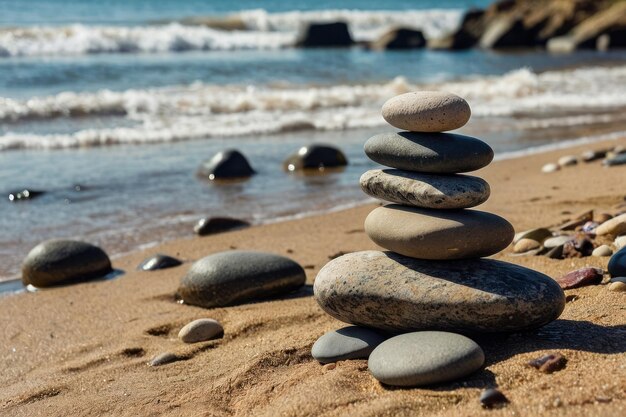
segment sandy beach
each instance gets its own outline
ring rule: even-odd
[[[322,366],[310,356],[311,345],[325,332],[345,325],[324,313],[313,299],[311,286],[319,269],[339,254],[378,248],[364,234],[363,221],[374,205],[210,236],[173,241],[113,260],[114,267],[126,272],[115,279],[0,297],[0,313],[2,317],[0,414],[10,416],[60,415],[319,416],[505,416],[623,416],[626,412],[626,313],[623,293],[608,291],[606,284],[566,290],[567,304],[560,319],[536,331],[522,334],[487,336],[475,339],[487,356],[484,368],[461,380],[428,388],[394,389],[382,385],[369,374],[366,360],[341,361],[335,366]],[[507,218],[517,231],[558,224],[572,214],[588,208],[613,213],[626,196],[626,166],[606,168],[599,161],[565,168],[555,173],[541,174],[541,166],[564,155],[626,143],[624,139],[495,162],[476,173],[491,184],[491,198],[479,208]],[[307,287],[290,296],[225,308],[205,309],[176,303],[175,294],[179,281],[193,262],[212,253],[231,249],[252,249],[284,255],[300,263],[307,272]],[[590,257],[560,260],[537,256],[512,256],[510,247],[493,257],[536,269],[554,278],[587,265],[606,269],[608,258]],[[197,318],[215,318],[224,326],[224,338],[185,346],[176,336],[182,326]],[[180,267],[151,272],[140,272],[135,269],[144,258],[155,253],[169,254],[185,261]],[[527,365],[528,361],[549,352],[559,352],[568,359],[566,369],[546,375]],[[477,398],[485,387],[498,387],[511,402],[503,409],[483,410]],[[158,367],[149,367],[146,362],[163,351],[175,354],[181,360]]]

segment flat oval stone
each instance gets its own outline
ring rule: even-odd
[[[592,252],[592,256],[599,257],[605,257],[610,256],[614,253],[610,246],[606,245],[601,245],[593,250]]]
[[[392,204],[374,209],[365,220],[364,228],[368,236],[378,245],[403,255],[420,259],[441,260],[477,258],[494,254],[507,247],[513,239],[514,229],[508,221],[494,214],[473,210],[457,210],[451,211],[429,210]]]
[[[461,378],[474,372],[481,368],[485,359],[484,354],[480,346],[470,339],[459,334],[437,331],[424,331],[399,335],[389,339],[378,346],[371,354],[368,361],[368,367],[373,376],[382,383],[394,386],[421,386],[451,381]]]
[[[626,233],[626,212],[609,220],[603,223],[596,228],[595,233],[598,235],[604,235],[608,234],[616,236]]]
[[[227,251],[210,255],[195,262],[187,273],[182,279],[177,293],[185,303],[208,308],[219,307],[243,303],[256,299],[270,297],[290,292],[304,285],[306,278],[304,270],[300,265],[288,258],[270,253],[247,251]]]
[[[513,332],[540,327],[558,318],[565,305],[564,293],[558,284],[551,278],[536,271],[516,265],[491,259],[438,262],[413,259],[392,252],[364,251],[345,255],[331,261],[321,269],[314,283],[314,292],[316,300],[323,310],[337,319],[351,324],[389,331],[404,332],[436,329],[465,333]]]
[[[382,107],[383,118],[391,125],[399,129],[418,132],[441,132],[458,129],[466,124],[470,118],[471,112],[469,104],[462,98],[451,93],[436,91],[417,91],[399,95],[388,100]]]
[[[112,271],[110,259],[102,249],[86,242],[70,240],[51,240],[39,244],[29,252],[22,265],[22,282],[26,285],[30,284],[36,287],[46,287],[73,282],[84,281],[102,277]]]
[[[223,334],[223,327],[219,322],[213,319],[199,319],[193,321],[182,327],[178,334],[180,340],[185,343],[195,343],[209,340]]]
[[[183,263],[179,260],[170,256],[161,254],[156,254],[144,260],[138,267],[139,270],[146,271],[152,271],[156,270],[165,269],[178,266]]]
[[[370,159],[383,165],[404,170],[428,173],[444,174],[468,172],[476,170],[486,166],[492,161],[494,154],[490,146],[476,138],[456,134],[444,133],[389,132],[374,136],[367,141],[364,146],[365,152]]]
[[[394,169],[387,169],[383,170],[371,170],[364,173],[360,179],[360,184],[363,191],[371,196],[395,203],[425,208],[442,209],[454,209],[474,207],[486,201],[490,194],[490,188],[487,182],[480,178],[466,175],[434,175]]]
[[[341,329],[330,331],[319,338],[314,344],[311,351],[312,357],[321,363],[329,363],[351,359],[367,359],[374,348],[388,338],[377,330],[356,326],[350,326]]]

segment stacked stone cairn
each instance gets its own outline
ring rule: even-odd
[[[524,331],[542,326],[558,318],[564,308],[565,296],[559,285],[549,277],[533,270],[493,259],[481,259],[507,248],[514,236],[514,229],[508,221],[494,214],[468,209],[486,201],[490,194],[489,185],[482,178],[460,174],[486,167],[493,160],[493,150],[481,140],[467,136],[443,132],[460,128],[469,120],[471,112],[467,101],[455,95],[441,92],[413,92],[394,97],[383,105],[383,116],[391,125],[404,131],[379,134],[366,141],[365,152],[371,160],[392,168],[367,171],[360,179],[361,186],[367,194],[392,203],[374,209],[365,220],[365,231],[374,242],[389,251],[367,251],[351,253],[334,259],[320,270],[314,285],[315,297],[322,309],[335,318],[354,325],[326,333],[312,347],[312,356],[322,363],[369,358],[368,365],[373,376],[382,383],[397,386],[419,386],[450,381],[467,375],[481,368],[484,362],[484,355],[480,346],[467,336],[487,333]]]

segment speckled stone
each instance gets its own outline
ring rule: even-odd
[[[598,235],[604,235],[608,234],[616,236],[623,234],[626,234],[626,212],[609,220],[601,224],[596,228],[595,233]]]
[[[434,175],[393,169],[366,171],[360,178],[360,184],[363,191],[371,196],[395,203],[425,208],[442,209],[456,209],[474,207],[486,201],[490,194],[490,187],[486,181],[477,177],[465,175]]]
[[[488,165],[492,161],[494,154],[490,146],[478,139],[472,137],[447,133],[436,133],[390,132],[374,136],[367,141],[364,146],[365,152],[370,159],[383,165],[404,170],[419,172],[444,174],[468,172],[476,170]]]
[[[178,336],[181,341],[185,343],[195,343],[209,340],[223,334],[223,328],[219,322],[213,319],[197,319],[184,326],[179,332]]]
[[[566,304],[563,291],[553,279],[536,271],[509,263],[488,259],[439,262],[419,260],[402,256],[392,252],[365,251],[348,254],[335,259],[321,269],[314,283],[315,298],[322,309],[335,318],[348,323],[385,330],[402,332],[434,329],[463,332],[498,332],[519,331],[539,327],[557,319]]]
[[[462,98],[454,94],[437,91],[419,91],[399,95],[388,100],[382,107],[383,118],[391,125],[399,129],[418,132],[443,132],[458,129],[467,123],[471,115],[470,105]]]
[[[31,250],[24,260],[22,266],[22,282],[26,285],[30,284],[36,287],[46,287],[98,278],[102,277],[112,271],[110,259],[102,249],[86,242],[70,240],[49,240],[41,243]]]
[[[403,255],[420,259],[441,260],[477,258],[494,254],[507,247],[513,239],[514,229],[508,221],[493,214],[476,210],[456,210],[452,211],[430,210],[392,204],[374,209],[366,218],[364,227],[367,234],[377,245]]]
[[[185,303],[209,308],[226,306],[243,303],[260,298],[265,298],[287,293],[299,288],[305,283],[306,277],[303,269],[300,265],[288,258],[270,253],[247,251],[226,251],[207,256],[194,263],[182,280],[178,289],[178,294]]]
[[[312,357],[321,363],[330,363],[343,360],[356,359],[367,359],[374,348],[388,338],[382,332],[363,327],[355,326],[350,326],[341,329],[330,331],[319,338],[314,344],[311,351]]]
[[[482,350],[479,345],[467,337],[452,333],[437,331],[426,331],[405,334],[393,337],[382,343],[371,353],[368,362],[369,370],[376,379],[385,384],[395,386],[421,386],[451,381],[464,377],[476,371],[482,367],[485,358]]]

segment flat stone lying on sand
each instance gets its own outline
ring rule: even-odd
[[[224,232],[244,228],[250,226],[250,223],[244,220],[227,217],[207,217],[199,220],[194,227],[194,232],[200,236],[205,236]]]
[[[178,336],[181,341],[185,343],[195,343],[209,340],[223,334],[223,328],[219,322],[213,319],[197,319],[187,324],[179,331]]]
[[[488,165],[492,161],[494,154],[492,149],[485,142],[472,137],[447,133],[435,133],[392,132],[375,135],[364,144],[364,151],[370,159],[383,165],[404,170],[428,173],[459,173],[473,171]]]
[[[410,258],[391,252],[363,251],[345,255],[333,260],[321,269],[314,283],[315,299],[324,311],[343,322],[390,331],[404,332],[434,329],[461,332],[510,332],[536,328],[557,319],[565,305],[564,293],[557,283],[549,277],[536,271],[516,265],[490,259],[482,259],[442,262],[427,261]]]
[[[164,269],[178,266],[183,263],[179,260],[170,256],[161,254],[157,254],[144,260],[138,267],[139,270],[150,271]]]
[[[490,188],[487,182],[480,178],[466,175],[434,175],[394,169],[387,169],[383,170],[371,170],[364,173],[360,179],[360,184],[363,191],[371,196],[395,203],[425,208],[442,209],[456,209],[474,207],[486,201],[490,194]]]
[[[519,254],[529,252],[529,251],[538,249],[542,246],[541,245],[540,243],[532,239],[525,238],[520,240],[516,243],[514,247],[513,252]]]
[[[323,170],[326,168],[334,168],[346,166],[348,162],[346,157],[342,151],[329,145],[313,144],[302,147],[295,153],[287,158],[283,163],[283,168],[287,171],[294,171],[314,169],[315,170]]]
[[[210,255],[195,262],[187,273],[182,279],[177,292],[185,303],[208,308],[219,307],[243,303],[257,299],[270,297],[290,292],[304,285],[306,278],[304,270],[300,265],[288,258],[270,253],[247,251],[227,251]]]
[[[479,345],[467,337],[453,333],[437,331],[424,331],[399,335],[389,339],[379,345],[371,354],[368,361],[368,367],[373,376],[382,383],[394,386],[421,386],[451,381],[473,373],[482,367],[485,358],[482,350]]]
[[[476,210],[456,210],[452,211],[430,210],[392,204],[377,208],[370,213],[365,221],[364,227],[367,234],[375,243],[385,248],[403,255],[420,259],[441,260],[475,258],[492,255],[507,247],[513,239],[514,229],[508,221],[496,215]]]
[[[341,329],[330,331],[319,338],[314,344],[311,351],[312,357],[321,363],[329,363],[351,359],[367,359],[374,348],[387,339],[387,336],[376,330],[357,326],[350,326]]]
[[[102,277],[112,271],[110,259],[102,249],[86,242],[70,240],[50,240],[39,244],[29,252],[22,265],[22,282],[26,285],[30,284],[36,287],[45,287],[79,281],[83,281]]]
[[[599,257],[605,257],[610,256],[614,253],[610,246],[606,245],[601,245],[593,250],[592,255],[592,256]]]
[[[569,289],[578,288],[583,286],[599,284],[603,278],[603,270],[598,268],[586,267],[568,273],[563,276],[556,279],[556,282],[560,285],[562,289]]]
[[[471,115],[470,106],[464,99],[454,94],[437,91],[418,91],[398,95],[388,100],[382,107],[383,118],[391,125],[399,129],[418,132],[443,132],[458,129],[467,123]]]
[[[609,220],[603,223],[596,228],[595,233],[598,235],[604,235],[608,234],[616,236],[626,233],[626,212]]]
[[[552,236],[552,232],[545,228],[536,228],[520,232],[515,234],[513,241],[514,245],[523,239],[531,239],[541,243],[548,238]]]
[[[256,173],[243,154],[238,151],[233,149],[223,151],[219,152],[210,159],[202,163],[198,170],[198,175],[209,179],[210,180],[231,179],[244,178],[252,176]]]
[[[565,235],[566,236],[557,236],[546,239],[543,243],[543,247],[550,249],[563,245],[574,240],[574,237]]]

